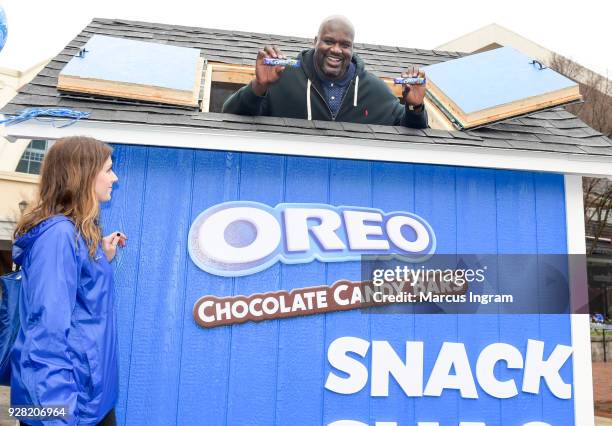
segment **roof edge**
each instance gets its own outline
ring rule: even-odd
[[[77,122],[68,127],[51,127],[46,123],[27,121],[6,128],[9,137],[55,139],[76,134],[83,134],[111,143],[134,145],[200,149],[317,157],[427,164],[545,172],[601,177],[612,177],[612,157],[593,156],[586,154],[567,154],[498,148],[402,142],[390,140],[375,140],[329,136],[295,135],[258,131],[227,130],[110,122],[86,120]]]

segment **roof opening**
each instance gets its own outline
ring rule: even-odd
[[[238,83],[217,82],[213,81],[211,85],[210,95],[209,112],[214,112],[218,113],[222,112],[222,108],[225,101],[232,95],[237,91],[244,86],[244,84]]]
[[[255,70],[253,66],[248,66],[217,63],[213,63],[209,62],[206,67],[204,92],[201,110],[205,112],[221,112],[223,104],[233,93],[251,81],[255,76]]]
[[[573,102],[581,99],[578,84],[509,47],[505,47],[424,67],[427,77],[428,96],[458,129],[470,128]]]
[[[200,56],[200,49],[195,49],[98,35],[94,35],[81,50],[63,69],[59,75],[57,88],[61,91],[84,94],[83,93],[112,97],[194,107],[198,106],[204,60]]]

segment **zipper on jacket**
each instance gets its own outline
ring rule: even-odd
[[[332,121],[335,121],[335,118],[330,108],[325,99],[321,94],[317,88],[313,83],[311,86],[320,97],[327,108],[330,114],[330,116],[332,119]]]
[[[345,91],[340,105],[338,109],[338,114],[336,115],[339,115],[341,111],[344,104],[345,100],[348,96],[348,94],[350,90],[353,86],[355,82],[355,78],[357,75],[357,73],[355,73],[355,75],[351,81],[350,82]],[[333,120],[335,121],[335,116]]]
[[[332,119],[332,121],[336,121],[336,118],[339,114],[341,110],[345,100],[347,96],[346,96],[352,85],[354,84],[356,73],[355,74],[355,75],[351,81],[350,82],[345,91],[338,110],[338,113],[335,117],[334,115],[325,98],[325,97],[322,96],[320,92],[314,84],[310,86],[313,87],[315,91],[320,97],[322,99],[328,110]]]

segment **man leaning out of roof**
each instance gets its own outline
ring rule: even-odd
[[[331,16],[321,23],[318,34],[314,39],[314,48],[303,51],[298,56],[299,66],[291,67],[264,65],[264,58],[286,58],[280,49],[274,46],[266,46],[258,52],[255,69],[256,77],[248,84],[232,95],[223,105],[223,112],[245,115],[259,115],[320,120],[330,120],[387,125],[399,125],[416,128],[427,128],[427,116],[423,103],[426,85],[405,85],[403,92],[404,105],[395,97],[387,85],[382,80],[365,70],[364,63],[359,56],[353,53],[354,28],[347,18],[340,16]],[[413,67],[402,74],[403,77],[424,77],[425,73]]]

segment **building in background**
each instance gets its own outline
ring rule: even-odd
[[[0,142],[0,273],[6,272],[11,266],[11,251],[12,235],[17,219],[21,213],[33,199],[35,186],[37,182],[41,163],[49,143],[43,140],[18,139],[14,141],[10,141],[1,135]],[[31,81],[44,67],[48,61],[44,61],[25,70],[20,70],[5,68],[0,68],[0,105],[4,106],[16,95],[23,86]]]
[[[612,137],[612,82],[608,79],[500,25],[493,23],[436,47],[440,50],[449,50],[468,53],[477,53],[508,46],[513,48],[535,59],[580,83],[581,92],[584,98],[585,104],[570,106],[567,109],[595,129],[608,137]],[[612,321],[612,182],[607,179],[585,179],[585,216],[586,238],[589,272],[589,289],[590,309],[592,314],[600,314]]]
[[[512,47],[517,50],[545,64],[550,66],[560,55],[500,25],[493,23],[435,47],[435,49],[446,50],[469,53],[478,53],[506,46]],[[580,83],[585,84],[589,84],[592,80],[595,72],[572,61],[573,72],[571,78]],[[598,88],[604,91],[608,96],[612,96],[612,86],[609,82]]]

